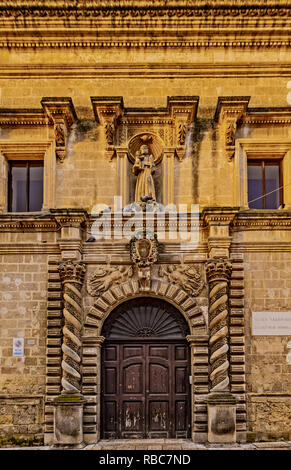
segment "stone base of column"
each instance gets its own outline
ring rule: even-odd
[[[53,403],[54,407],[54,434],[53,447],[80,448],[84,447],[83,436],[83,411],[84,399],[82,395],[67,394],[63,394],[54,399]]]
[[[207,402],[208,412],[208,441],[211,443],[236,443],[236,398],[228,392],[211,392],[208,396]]]

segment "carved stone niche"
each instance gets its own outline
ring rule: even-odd
[[[244,96],[240,97],[235,96],[231,97],[219,97],[218,100],[215,116],[215,120],[219,126],[220,141],[222,146],[222,149],[226,157],[229,162],[233,160],[235,149],[235,136],[237,128],[238,123],[246,114],[248,105],[250,98],[249,96]]]
[[[55,97],[45,97],[47,98],[42,98],[41,103],[45,113],[48,119],[48,124],[52,126],[54,135],[56,156],[62,164],[66,156],[66,148],[68,136],[70,129],[72,125],[77,119],[76,113],[71,98]]]
[[[166,108],[124,108],[123,97],[106,97],[91,97],[92,104],[96,121],[103,127],[105,146],[105,155],[111,160],[116,157],[117,161],[116,172],[116,178],[117,194],[122,196],[122,201],[124,206],[134,201],[132,190],[134,180],[130,179],[131,171],[135,156],[140,147],[143,136],[147,136],[149,142],[150,150],[154,157],[157,172],[160,179],[159,184],[163,191],[158,201],[165,205],[173,203],[174,189],[174,162],[175,156],[181,162],[186,155],[190,132],[190,126],[195,120],[198,106],[199,98],[195,96],[188,96],[168,97]]]

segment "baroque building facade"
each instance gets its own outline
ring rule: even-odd
[[[57,446],[90,444],[102,439],[139,438],[187,438],[197,442],[239,442],[280,439],[290,440],[291,316],[291,113],[290,48],[291,8],[285,1],[181,0],[59,1],[0,0],[0,241],[1,390],[0,425],[1,442],[35,441]]]

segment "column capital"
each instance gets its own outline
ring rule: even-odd
[[[215,258],[211,259],[208,259],[205,266],[206,273],[209,284],[216,282],[223,281],[228,281],[230,278],[232,270],[232,266],[231,262],[227,259],[221,258]]]
[[[59,263],[59,272],[62,283],[77,283],[82,285],[84,281],[84,278],[86,270],[85,264],[81,262],[75,262],[71,260],[67,260],[69,261],[64,261]]]

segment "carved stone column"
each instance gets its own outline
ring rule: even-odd
[[[85,266],[82,262],[75,263],[71,261],[60,263],[59,269],[60,277],[64,287],[64,307],[63,312],[64,318],[63,337],[62,352],[63,350],[62,373],[62,393],[80,393],[81,389],[80,381],[81,377],[80,373],[81,353],[81,342],[82,316],[82,299],[81,290],[84,279],[85,271]]]
[[[82,300],[81,291],[84,279],[85,271],[85,267],[83,263],[70,261],[60,262],[59,268],[60,278],[63,285],[63,299],[64,303],[63,314],[64,319],[62,348],[63,358],[61,365],[62,376],[61,381],[62,388],[61,395],[54,400],[55,409],[54,412],[54,443],[57,445],[64,445],[75,446],[82,445],[83,439],[83,405],[84,401],[81,391],[81,355],[82,307]]]
[[[230,260],[219,258],[221,259],[210,259],[206,265],[206,272],[209,285],[209,325],[210,337],[209,342],[210,356],[209,360],[210,364],[210,381],[211,383],[210,394],[208,398],[208,438],[209,442],[236,442],[236,401],[230,392],[229,367],[229,321],[228,292],[232,266]]]
[[[229,391],[229,371],[228,352],[229,348],[228,341],[228,284],[231,273],[231,264],[228,260],[220,259],[212,259],[207,262],[206,267],[206,271],[210,289],[209,294],[209,322],[210,338],[209,342],[210,348],[210,360],[211,372],[210,376],[211,384],[211,391]]]

